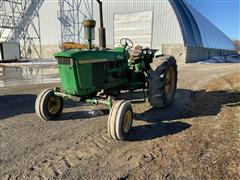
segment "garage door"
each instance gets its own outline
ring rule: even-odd
[[[140,12],[124,14],[115,14],[114,17],[114,45],[117,46],[119,45],[119,42],[121,38],[128,38],[132,40],[134,44],[134,46],[139,45],[137,44],[144,46],[142,47],[147,47],[151,48],[152,20],[152,11],[143,11],[145,12]]]

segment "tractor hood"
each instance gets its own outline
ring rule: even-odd
[[[121,48],[115,48],[117,49],[109,50],[103,50],[105,51],[99,50],[76,50],[76,49],[59,52],[54,54],[54,56],[56,59],[61,58],[71,58],[78,61],[99,59],[116,60],[122,60],[127,59],[128,53]]]

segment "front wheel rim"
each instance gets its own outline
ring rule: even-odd
[[[129,109],[125,114],[123,118],[124,118],[123,121],[124,119],[123,128],[124,132],[127,133],[131,127],[132,117],[132,113]]]
[[[61,103],[60,98],[56,96],[53,96],[49,98],[48,105],[48,110],[50,114],[57,114],[59,110],[61,107]]]

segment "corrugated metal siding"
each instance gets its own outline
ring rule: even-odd
[[[180,27],[178,21],[174,12],[170,4],[167,0],[158,0],[160,1],[152,0],[120,0],[122,1],[116,0],[103,0],[104,16],[104,24],[106,28],[107,40],[107,44],[111,46],[114,44],[114,34],[113,30],[114,20],[114,14],[129,13],[137,12],[152,11],[153,13],[152,36],[152,48],[160,49],[162,44],[184,44],[183,39]],[[98,22],[98,7],[95,3],[94,12],[95,12],[94,17]],[[143,26],[145,25],[143,22]]]
[[[222,32],[214,25],[210,22],[196,10],[189,5],[189,4],[185,2],[188,8],[191,12],[195,19],[198,25],[198,27],[200,31],[203,43],[203,46],[209,48],[222,49],[231,50],[235,50],[235,48],[232,41]]]
[[[107,42],[108,46],[113,46],[114,42],[114,14],[129,13],[149,11],[153,11],[152,35],[151,39],[152,48],[160,49],[162,44],[182,44],[200,47],[202,46],[210,48],[216,48],[221,49],[234,50],[234,46],[231,40],[223,33],[193,8],[187,4],[188,12],[177,13],[172,4],[168,2],[174,2],[177,9],[181,11],[186,11],[186,9],[176,4],[186,3],[183,0],[103,0],[104,20],[104,24],[106,28]],[[42,44],[58,44],[60,41],[60,25],[57,16],[57,11],[59,10],[58,1],[45,1],[40,11]],[[98,4],[94,2],[94,17],[97,22],[97,29],[99,26],[99,13]],[[96,33],[96,44],[98,44],[98,33]]]
[[[59,10],[58,1],[45,1],[40,9],[40,13],[39,11],[40,16],[41,32],[41,36],[42,44],[47,45],[56,45],[60,44],[61,38],[61,28],[60,23],[57,17],[57,11]]]

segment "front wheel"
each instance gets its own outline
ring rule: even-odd
[[[132,126],[133,120],[133,112],[131,104],[129,101],[119,100],[121,101],[117,101],[114,103],[109,115],[108,122],[108,133],[110,137],[116,140],[125,140],[127,137],[129,133]]]
[[[39,117],[44,120],[52,120],[60,116],[63,110],[63,98],[61,97],[56,96],[53,89],[45,89],[47,90],[43,90],[38,96],[35,103],[35,111],[38,117]]]

